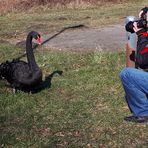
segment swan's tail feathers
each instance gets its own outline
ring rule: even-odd
[[[2,72],[1,63],[0,66],[0,81],[2,78]]]
[[[8,61],[5,62],[0,64],[0,79],[3,79],[7,74],[8,76],[8,74],[10,67],[10,62]]]

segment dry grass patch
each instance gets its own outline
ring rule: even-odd
[[[88,7],[94,5],[102,5],[106,3],[120,3],[127,2],[127,0],[0,0],[0,14],[4,14],[9,12],[27,10],[33,7],[40,6],[45,6],[49,8],[69,8],[84,7]],[[131,1],[133,0],[129,0]]]

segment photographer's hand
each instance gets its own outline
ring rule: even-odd
[[[133,25],[134,27],[133,28],[134,32],[137,32],[141,30],[143,28],[138,28],[137,26],[137,22],[134,22]]]

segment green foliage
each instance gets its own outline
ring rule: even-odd
[[[41,51],[36,53],[37,60],[46,76],[47,75],[54,70],[59,69],[64,71],[63,76],[56,76],[53,78],[51,88],[48,88],[36,94],[28,94],[21,92],[14,94],[12,93],[12,89],[8,87],[4,81],[0,81],[0,139],[1,146],[8,147],[125,147],[146,147],[147,143],[147,131],[148,133],[147,125],[129,124],[123,122],[123,116],[130,114],[124,99],[124,93],[118,76],[120,71],[124,66],[124,53],[110,53],[96,52],[84,53],[48,51],[41,52]],[[1,46],[0,49],[4,55],[10,55],[6,57],[12,57],[20,50],[7,46],[7,51],[5,46]],[[0,56],[0,61],[5,60],[5,57]]]

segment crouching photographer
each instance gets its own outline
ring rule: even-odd
[[[139,19],[137,20],[128,21],[125,27],[127,32],[128,31],[131,35],[137,36],[137,45],[133,51],[131,49],[133,48],[130,48],[131,52],[127,52],[127,60],[133,61],[134,64],[135,62],[135,67],[131,66],[131,64],[127,65],[127,67],[122,70],[120,74],[120,76],[125,92],[125,97],[129,108],[132,114],[133,115],[124,118],[125,121],[129,122],[144,123],[148,122],[148,71],[148,25],[147,20],[148,22],[148,7],[144,7],[139,14]],[[129,37],[128,40],[130,40]]]

